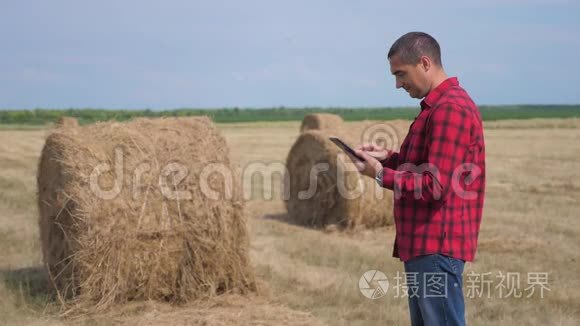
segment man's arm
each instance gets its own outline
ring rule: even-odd
[[[464,160],[469,146],[471,125],[472,125],[470,113],[457,105],[449,103],[445,103],[434,108],[427,123],[426,146],[428,150],[427,164],[416,166],[403,164],[396,170],[389,167],[384,168],[383,177],[383,186],[392,190],[404,197],[419,199],[430,201],[444,200],[452,187],[452,177],[455,170]]]

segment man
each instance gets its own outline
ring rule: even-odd
[[[476,250],[484,199],[485,177],[485,152],[482,123],[479,110],[464,89],[460,87],[457,78],[448,78],[441,63],[440,47],[435,39],[426,33],[413,32],[404,35],[393,44],[388,54],[391,73],[395,76],[396,88],[404,88],[412,98],[422,99],[421,110],[411,125],[398,153],[384,150],[370,144],[364,144],[357,147],[357,154],[364,158],[364,162],[353,160],[362,174],[376,179],[380,185],[394,191],[394,211],[396,234],[393,256],[401,259],[404,263],[409,293],[409,308],[412,325],[465,325],[465,310],[462,288],[462,276],[465,261],[473,261]]]

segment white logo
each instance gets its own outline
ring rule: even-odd
[[[400,137],[397,128],[387,123],[377,123],[367,127],[363,132],[361,139],[362,144],[372,144],[380,148],[386,149],[397,150],[400,145]]]
[[[374,270],[369,270],[363,274],[359,280],[359,288],[362,294],[366,297],[370,299],[378,299],[386,295],[389,285],[386,275],[380,271]]]

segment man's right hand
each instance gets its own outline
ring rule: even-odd
[[[373,144],[364,143],[366,144],[357,145],[356,150],[360,150],[365,152],[369,155],[381,162],[387,159],[389,155],[391,155],[392,151],[381,148]]]

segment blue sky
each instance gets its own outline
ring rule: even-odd
[[[417,100],[409,98],[403,90],[396,90],[385,56],[392,42],[407,31],[424,31],[434,36],[441,43],[444,65],[449,75],[456,75],[478,104],[580,104],[580,18],[580,1],[517,0],[459,1],[254,1],[114,1],[110,0],[92,1],[0,1],[0,108],[58,108],[79,107],[168,109],[181,107],[362,106],[417,106]]]

